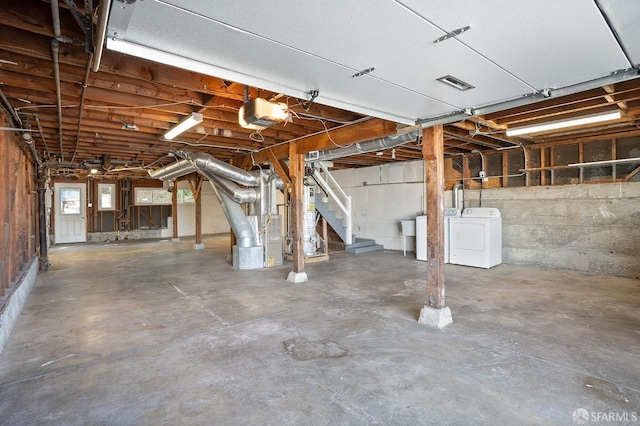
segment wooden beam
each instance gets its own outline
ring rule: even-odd
[[[288,144],[290,163],[289,171],[292,184],[291,201],[291,227],[293,255],[293,273],[297,274],[304,272],[304,258],[303,235],[303,207],[304,185],[303,181],[305,166],[304,154],[298,153],[296,143]]]
[[[427,305],[436,309],[445,308],[444,258],[444,144],[442,124],[433,127],[424,129],[422,134],[423,148],[423,157],[425,162],[426,188],[425,196],[427,212]]]
[[[270,158],[271,163],[276,171],[278,175],[282,180],[284,184],[287,193],[292,193],[292,183],[289,177],[289,172],[288,168],[285,163],[281,160],[277,159],[277,158],[271,149],[266,149],[267,152]]]
[[[636,168],[631,172],[627,175],[625,176],[624,181],[626,182],[630,181],[633,177],[639,173],[640,173],[640,166],[639,166]]]

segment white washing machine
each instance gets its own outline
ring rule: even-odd
[[[416,217],[416,259],[426,261],[427,259],[427,216],[423,215]],[[450,219],[456,217],[460,217],[461,213],[460,209],[454,208],[445,208],[443,214],[444,212],[444,263],[450,263],[450,245],[449,241],[450,237]]]
[[[462,213],[460,218],[450,218],[450,263],[461,265],[488,268],[498,265],[502,263],[502,221],[500,211],[494,208],[466,208]]]

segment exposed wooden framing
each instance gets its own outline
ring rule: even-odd
[[[323,130],[327,125],[336,144],[343,145],[384,136],[396,132],[395,123],[387,122],[385,131],[369,131],[365,123],[341,125],[363,119],[363,115],[313,103],[307,113],[328,119],[324,122],[294,118],[291,122],[275,125],[259,132],[264,139],[259,142],[249,139],[253,131],[239,126],[236,113],[244,101],[244,85],[105,50],[98,71],[89,75],[85,92],[82,122],[79,126],[76,108],[63,108],[61,143],[65,158],[77,148],[78,163],[109,155],[114,159],[162,166],[173,160],[157,158],[162,154],[181,148],[208,153],[224,161],[253,150],[255,163],[248,156],[235,163],[243,168],[274,161],[263,148],[271,146],[278,161],[288,157],[287,141],[297,141],[299,153],[335,147]],[[532,104],[467,119],[444,127],[445,154],[469,153],[475,150],[488,151],[512,143],[555,145],[640,135],[636,124],[640,118],[640,79],[632,79],[566,96],[554,97]],[[50,44],[53,31],[49,2],[26,2],[18,0],[5,0],[0,11],[0,56],[9,62],[2,67],[2,88],[12,106],[24,113],[37,113],[46,139],[58,140],[58,128],[56,109],[40,107],[56,103]],[[502,132],[508,128],[608,108],[622,109],[624,113],[620,122],[578,130],[564,130],[553,133],[509,139]],[[60,76],[62,88],[62,103],[67,106],[78,105],[87,58],[84,46],[63,42],[60,47]],[[365,154],[334,160],[335,168],[362,167],[422,158],[420,146],[396,148],[396,156]],[[182,134],[179,141],[169,142],[160,139],[164,131],[192,111],[202,111],[204,120],[198,131],[193,130]],[[82,43],[86,37],[66,6],[60,2],[60,20],[63,36]],[[277,101],[285,100],[285,95],[250,87],[251,98],[258,96]],[[145,175],[145,169],[114,172],[114,177]],[[48,151],[39,137],[34,136],[38,152]],[[123,123],[137,126],[137,131],[122,129]],[[303,108],[291,101],[292,110],[302,112]],[[540,174],[549,180],[551,174],[548,170]],[[350,127],[354,134],[340,133]],[[75,174],[81,176],[84,171],[76,169]]]
[[[297,143],[292,143],[288,145],[290,166],[289,167],[290,179],[292,183],[293,190],[291,192],[291,234],[293,251],[292,256],[294,273],[300,273],[304,272],[304,258],[303,235],[303,199],[304,193],[303,182],[305,166],[304,154],[297,152]]]
[[[502,187],[508,187],[508,177],[509,173],[508,162],[508,153],[506,152],[502,152],[501,158],[502,162],[502,181],[501,183]]]
[[[443,132],[442,125],[424,129],[422,135],[423,145],[423,156],[425,163],[426,187],[427,227],[427,305],[437,309],[445,308],[444,257],[444,153]]]
[[[546,150],[543,146],[540,149],[540,164],[541,168],[546,166]],[[541,171],[540,176],[540,182],[542,186],[546,186],[547,184],[547,176],[546,169]]]
[[[624,181],[626,182],[630,181],[633,177],[639,173],[640,173],[640,166],[639,166],[636,168],[631,172],[625,176]]]
[[[616,140],[615,138],[611,140],[611,159],[616,161],[617,157],[617,138]],[[617,167],[616,163],[611,165],[612,182],[615,183],[617,180]]]
[[[466,178],[470,177],[469,158],[468,156],[464,156],[463,159],[462,179],[463,181],[463,188],[468,189],[471,187],[470,184],[471,181],[466,179]]]
[[[288,168],[285,163],[281,160],[277,159],[277,158],[271,149],[266,149],[267,152],[270,158],[270,161],[279,177],[281,178],[284,184],[285,189],[287,193],[291,193],[292,189],[292,183],[289,177],[289,173]]]
[[[555,183],[555,173],[554,169],[555,163],[555,146],[551,146],[549,150],[550,152],[549,158],[551,167],[548,169],[550,176],[550,185],[554,185]]]

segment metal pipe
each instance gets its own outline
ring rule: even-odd
[[[82,122],[86,90],[88,84],[88,80],[92,62],[93,58],[93,53],[89,53],[85,70],[80,98],[79,110],[78,115],[78,122],[76,138],[76,143],[72,157],[70,162],[73,162],[77,153],[78,148]]]
[[[17,125],[21,127],[22,125],[22,121],[16,112],[11,106],[11,105],[1,89],[0,90],[0,97],[2,100],[2,102],[9,113]],[[16,130],[24,130],[20,128]],[[11,130],[9,129],[3,129],[6,130]]]
[[[408,142],[415,141],[419,135],[419,131],[417,130],[391,135],[383,138],[379,138],[360,143],[357,143],[347,147],[341,148],[333,148],[320,151],[317,160],[312,161],[322,161],[370,152],[379,151],[385,149],[393,148],[399,146]]]
[[[52,16],[54,31],[54,36],[57,40],[61,38],[61,31],[59,11],[59,5],[58,0],[51,0],[51,4]]]
[[[36,151],[34,142],[32,137],[30,133],[24,133],[22,136],[26,144],[29,148],[31,152],[38,167],[42,167],[43,166],[43,162],[42,161],[39,157],[37,151]]]
[[[460,209],[459,200],[459,196],[458,192],[461,187],[462,189],[462,184],[458,183],[454,184],[452,189],[453,191],[453,206],[458,209]]]
[[[111,0],[101,0],[99,6],[100,10],[100,14],[98,20],[96,42],[96,46],[97,50],[95,53],[93,66],[92,71],[97,72],[98,71],[103,51],[103,47],[106,36],[106,30],[107,26],[108,16],[110,10]]]
[[[39,256],[40,270],[47,270],[50,266],[48,259],[47,231],[46,212],[46,175],[43,167],[39,166],[37,170],[37,176],[38,186],[37,190],[38,194],[39,228],[39,242],[40,254]]]
[[[54,39],[51,41],[52,57],[53,61],[57,103],[58,121],[59,142],[60,150],[60,157],[62,162],[64,162],[63,137],[62,130],[63,130],[62,123],[62,111],[61,88],[60,78],[59,59],[59,44],[58,40]]]

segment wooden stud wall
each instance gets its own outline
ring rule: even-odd
[[[37,241],[37,229],[36,220],[37,202],[35,170],[32,163],[30,154],[12,131],[1,131],[0,136],[0,237],[2,244],[0,248],[0,297],[4,296],[7,288],[11,287],[19,277],[22,271],[36,253]],[[3,127],[10,127],[11,123],[2,114]]]

